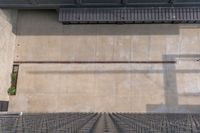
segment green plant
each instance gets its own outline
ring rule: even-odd
[[[16,93],[16,87],[10,87],[7,92],[8,92],[9,95],[15,95]]]
[[[13,68],[13,71],[10,76],[11,76],[11,85],[9,89],[7,91],[8,94],[11,95],[16,95],[16,91],[17,81],[18,69],[15,68],[16,66]]]

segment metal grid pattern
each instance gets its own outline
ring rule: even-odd
[[[34,114],[12,115],[0,115],[0,132],[5,133],[14,133],[18,132],[23,133],[32,133],[30,132],[39,133],[87,133],[106,132],[131,133],[191,133],[200,133],[200,114],[142,114],[120,113],[105,114],[91,113],[59,113],[57,114]]]
[[[200,131],[200,116],[199,114],[195,114],[191,115],[192,114],[145,114],[147,115],[141,114],[112,114],[111,117],[115,124],[121,132],[132,133],[178,133],[199,133]]]
[[[67,24],[74,23],[72,24],[81,23],[199,23],[200,21],[200,8],[196,7],[192,8],[182,7],[171,8],[167,7],[158,8],[154,7],[155,8],[61,8],[59,14],[59,21]]]
[[[28,133],[32,132],[41,133],[63,133],[74,133],[80,131],[85,131],[83,132],[89,131],[91,127],[92,128],[95,123],[94,122],[99,118],[99,114],[91,113],[61,113],[57,114],[25,114],[20,116],[13,115],[15,116],[6,115],[0,116],[0,132],[5,133],[17,133],[15,132],[24,133]],[[86,125],[89,124],[89,126]]]

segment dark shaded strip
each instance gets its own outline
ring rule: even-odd
[[[199,15],[200,13],[200,12],[196,12],[200,9],[200,7],[148,7],[128,7],[124,8],[118,7],[119,8],[113,7],[111,8],[60,8],[59,13],[59,21],[63,23],[64,24],[97,24],[101,24],[132,23],[199,23],[200,19],[192,16]],[[90,17],[83,17],[89,15],[92,14],[92,16]],[[73,12],[77,12],[74,15]],[[70,16],[69,18],[65,16]],[[112,17],[109,16],[114,16]]]
[[[14,64],[174,64],[177,62],[175,61],[15,61]]]

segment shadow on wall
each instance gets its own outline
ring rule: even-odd
[[[83,25],[79,24],[75,25],[63,25],[62,23],[58,22],[58,13],[54,10],[36,10],[38,11],[32,10],[20,10],[18,13],[17,33],[15,34],[20,35],[33,35],[37,36],[42,35],[91,35],[174,35],[179,34],[180,27],[181,28],[200,28],[199,25],[194,25],[186,24],[188,25],[170,24],[118,24],[114,25],[104,24],[94,24],[86,25],[88,24]]]
[[[7,101],[0,101],[0,112],[3,112],[8,111],[8,106],[9,102]]]
[[[83,25],[79,24],[75,25],[63,25],[62,23],[58,22],[58,15],[56,11],[54,10],[36,10],[38,11],[30,10],[20,10],[18,13],[17,34],[22,36],[25,35],[33,35],[37,36],[42,35],[91,35],[174,35],[179,34],[179,25],[175,25],[163,24],[140,24],[142,25],[136,24],[124,24],[126,25],[120,24],[111,25],[107,24],[94,24],[86,25],[88,24]]]
[[[37,35],[35,36],[44,35],[98,35],[150,35],[174,35],[179,34],[179,33],[180,28],[200,28],[200,26],[198,25],[193,25],[189,24],[185,25],[171,24],[140,24],[142,25],[136,24],[124,24],[126,25],[121,24],[111,25],[107,24],[91,25],[83,25],[77,24],[79,25],[63,25],[62,23],[58,22],[58,13],[54,10],[36,10],[38,11],[32,10],[20,10],[18,13],[18,20],[17,29],[18,29],[17,33],[16,33],[15,29],[13,32],[17,34],[17,35]]]
[[[18,16],[17,13],[18,11],[17,10],[7,9],[0,9],[0,18],[1,16],[0,20],[0,24],[1,22],[2,21],[6,21],[8,23],[12,25],[12,32],[16,34],[17,33],[16,30],[16,25],[17,21],[16,21]],[[4,19],[2,20],[1,19],[2,17]],[[0,26],[5,26],[6,25],[2,25]],[[2,27],[4,28],[6,27]]]
[[[163,68],[164,72],[163,71],[164,84],[165,100],[165,104],[159,105],[147,105],[147,112],[163,112],[163,113],[167,111],[167,112],[172,113],[176,112],[183,113],[188,113],[193,112],[199,113],[200,111],[200,105],[191,105],[187,104],[183,105],[179,105],[179,96],[177,84],[177,75],[175,74],[190,74],[188,73],[195,74],[200,73],[200,69],[196,70],[177,70],[175,64],[163,64]],[[177,58],[196,59],[200,59],[200,55],[164,55],[163,58],[164,61],[172,60],[176,60]],[[196,97],[200,98],[199,92],[198,94],[186,94],[183,96],[189,96]],[[197,61],[199,60],[194,60]]]

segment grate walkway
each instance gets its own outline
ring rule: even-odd
[[[110,114],[102,113],[104,114],[92,113],[58,113],[56,114],[33,114],[13,115],[5,114],[0,115],[0,132],[5,133],[32,133],[30,132],[39,133],[162,133],[200,133],[200,114],[142,114],[120,113],[114,113]]]

